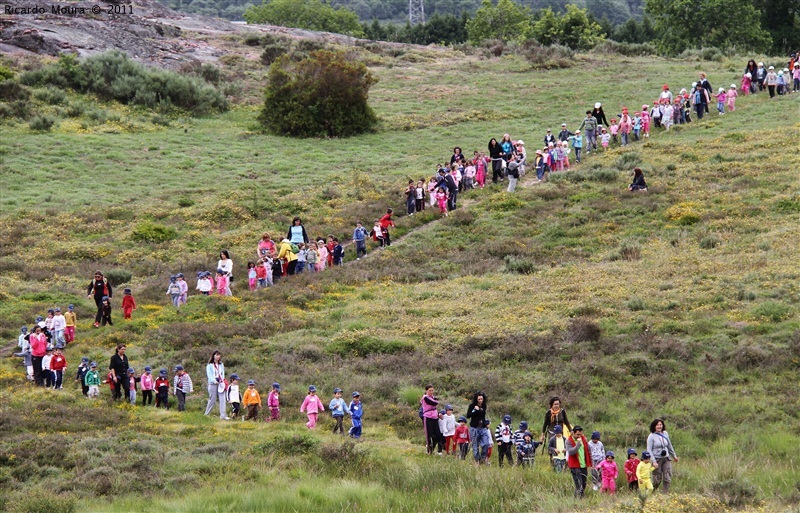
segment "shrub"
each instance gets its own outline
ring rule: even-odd
[[[14,72],[6,66],[0,64],[0,81],[10,80],[14,78]]]
[[[632,240],[623,240],[618,248],[609,256],[609,260],[613,261],[620,260],[632,261],[640,259],[641,255],[641,246],[638,241]]]
[[[29,99],[31,94],[29,89],[18,82],[14,80],[2,80],[0,83],[0,100],[9,102],[17,100],[25,100]]]
[[[509,273],[526,274],[526,275],[535,273],[537,270],[536,264],[532,259],[523,257],[516,255],[507,255],[504,257],[505,267],[505,271]]]
[[[139,224],[133,231],[132,238],[135,242],[160,243],[171,240],[177,237],[177,232],[175,229],[156,223],[148,221]]]
[[[45,115],[37,115],[29,122],[29,126],[31,130],[37,131],[44,132],[50,131],[55,124],[56,120],[53,116]]]
[[[345,7],[334,8],[329,3],[319,0],[272,0],[258,5],[248,7],[243,14],[244,19],[249,23],[265,23],[282,26],[352,35],[358,38],[364,34],[357,14]]]
[[[105,276],[111,285],[115,287],[130,282],[133,276],[131,272],[127,270],[123,269],[111,269],[105,272]]]
[[[775,301],[766,301],[756,306],[752,311],[753,317],[768,320],[774,322],[779,322],[785,319],[789,316],[791,310],[789,306],[781,302]]]
[[[308,454],[314,452],[321,442],[309,433],[302,433],[300,434],[281,434],[270,440],[262,443],[255,446],[253,450],[255,454],[271,454],[294,457],[298,455]]]
[[[618,42],[611,40],[605,40],[604,42],[595,47],[593,51],[602,54],[616,54],[630,57],[639,56],[657,55],[657,51],[656,47],[649,43],[638,43]]]
[[[264,108],[258,120],[267,128],[278,134],[300,137],[347,137],[372,130],[377,122],[377,117],[367,102],[369,89],[376,81],[363,63],[352,61],[345,53],[320,50],[311,53],[309,57],[293,63],[285,54],[271,65],[269,73],[269,84],[266,91]]]
[[[208,63],[205,63],[200,67],[199,74],[206,82],[216,85],[218,85],[222,77],[220,68],[212,64]]]
[[[741,508],[758,503],[758,487],[743,476],[739,475],[728,479],[724,479],[714,480],[709,483],[709,493],[723,504],[733,508]]]
[[[289,49],[285,44],[275,43],[274,44],[266,45],[263,50],[260,57],[262,63],[268,66],[274,62],[280,57],[288,53]]]
[[[568,47],[556,44],[547,46],[543,46],[534,40],[528,40],[521,46],[520,50],[529,63],[536,69],[544,69],[569,68],[575,64],[574,55],[574,51]]]
[[[694,202],[682,202],[668,208],[665,213],[665,217],[669,220],[675,222],[679,225],[690,225],[699,222],[701,218],[699,210],[700,206]]]
[[[633,296],[627,301],[626,306],[632,311],[640,311],[645,309],[646,307],[644,300],[636,296]]]
[[[617,160],[615,167],[622,171],[630,171],[632,168],[639,167],[642,161],[642,157],[639,153],[635,151],[630,151],[632,152],[627,152],[620,156]]]
[[[713,249],[719,246],[722,242],[721,238],[715,234],[711,234],[702,238],[699,243],[700,248],[705,249]]]
[[[190,198],[182,197],[183,198],[179,198],[178,203],[177,203],[179,207],[184,208],[190,207],[194,205],[195,201]]]
[[[53,86],[49,86],[45,88],[36,92],[35,94],[35,98],[43,102],[53,105],[57,105],[61,104],[65,102],[67,98],[66,94],[61,90]]]
[[[85,105],[80,102],[70,102],[67,107],[65,112],[67,116],[72,118],[79,117],[83,115],[85,111]]]
[[[151,121],[153,124],[167,127],[170,126],[170,120],[166,116],[159,114],[155,114],[157,115],[152,116]]]
[[[343,357],[363,357],[372,354],[392,354],[415,351],[414,345],[408,342],[396,340],[388,341],[380,339],[358,332],[347,332],[336,336],[333,342],[326,347],[326,352],[339,355]]]
[[[574,343],[587,342],[595,342],[599,340],[602,333],[600,326],[595,322],[589,319],[581,318],[576,318],[571,320],[568,326],[566,334],[567,339]]]

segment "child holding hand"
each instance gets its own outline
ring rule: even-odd
[[[308,389],[308,393],[301,406],[300,412],[306,412],[308,419],[306,426],[310,429],[315,429],[319,413],[324,411],[324,407],[320,399],[316,394],[316,387],[312,384]]]

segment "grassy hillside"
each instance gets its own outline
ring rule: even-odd
[[[105,365],[116,344],[124,340],[133,367],[187,365],[198,387],[186,414],[87,401],[72,386],[59,393],[29,387],[15,357],[0,362],[0,477],[3,509],[16,511],[101,511],[388,511],[590,511],[633,511],[639,503],[628,494],[573,501],[570,477],[552,474],[541,459],[534,470],[485,468],[426,457],[415,406],[427,381],[462,415],[474,390],[486,390],[494,422],[507,412],[539,429],[548,396],[560,394],[573,421],[603,432],[605,445],[621,455],[629,445],[643,449],[648,423],[663,415],[682,461],[676,465],[675,496],[651,500],[646,511],[720,511],[743,506],[764,511],[797,511],[800,489],[796,471],[800,398],[795,384],[800,361],[797,221],[800,210],[796,173],[797,98],[740,97],[737,112],[704,120],[630,146],[586,158],[582,165],[536,186],[526,178],[513,196],[494,186],[462,195],[465,207],[443,221],[431,212],[397,219],[396,237],[407,235],[389,249],[316,276],[300,276],[254,295],[243,290],[243,269],[264,229],[280,237],[294,215],[301,215],[310,235],[350,235],[356,218],[369,222],[391,206],[401,212],[404,181],[429,175],[457,144],[469,154],[507,131],[534,149],[548,127],[577,126],[586,108],[601,100],[609,114],[652,101],[664,82],[679,90],[704,70],[715,87],[736,82],[743,59],[703,62],[582,55],[573,68],[538,72],[516,56],[490,60],[441,51],[407,50],[394,56],[363,51],[379,81],[370,97],[383,125],[380,132],[348,140],[288,140],[261,134],[253,126],[256,110],[245,106],[215,117],[171,119],[170,125],[131,130],[107,128],[141,112],[106,103],[101,108],[120,113],[120,120],[81,128],[64,122],[47,134],[34,134],[22,125],[4,126],[0,168],[5,179],[0,198],[0,333],[10,346],[22,326],[51,306],[75,303],[79,314],[78,341],[67,352],[71,371],[83,354]],[[272,380],[282,382],[285,422],[274,424],[226,423],[203,416],[202,368],[212,349],[221,349],[228,370],[256,380],[264,397]],[[366,407],[364,440],[345,444],[325,431],[308,434],[297,410],[311,382],[327,397],[334,386],[361,391]],[[164,294],[169,274],[212,268],[222,248],[230,248],[237,276],[235,298],[195,297],[177,312]],[[139,304],[133,321],[98,331],[90,328],[93,304],[81,292],[97,268],[126,276]],[[627,193],[631,169],[642,166],[651,189],[647,194]],[[167,228],[163,243],[136,242],[155,228]]]

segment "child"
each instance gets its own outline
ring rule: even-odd
[[[476,169],[473,161],[471,159],[467,164],[464,171],[463,186],[464,190],[466,190],[474,188],[474,181],[476,174]]]
[[[651,454],[647,451],[643,451],[642,459],[636,467],[636,477],[637,479],[639,492],[642,497],[647,497],[654,489],[652,481],[652,472],[658,467],[657,463],[651,461]]]
[[[132,317],[132,311],[136,309],[136,305],[130,288],[125,288],[123,292],[122,308],[125,320],[130,320]]]
[[[178,411],[185,411],[185,406],[186,396],[193,392],[193,385],[190,377],[188,373],[186,373],[182,365],[177,365],[175,368],[175,376],[173,381],[174,389],[174,395],[176,396],[178,403]]]
[[[601,485],[601,475],[598,466],[605,458],[605,450],[601,440],[601,433],[597,431],[594,431],[588,444],[591,457],[591,475],[593,487],[593,490],[598,491]]]
[[[86,376],[90,369],[89,365],[89,361],[88,357],[82,357],[81,362],[77,369],[75,380],[76,381],[80,382],[82,390],[82,394],[86,397],[88,393],[88,387],[85,381]]]
[[[526,431],[523,435],[523,441],[517,448],[518,461],[522,466],[529,467],[533,467],[535,460],[535,453],[536,449],[541,443],[537,441],[533,441],[532,434]]]
[[[487,417],[484,421],[484,427],[487,431],[488,439],[488,445],[486,457],[484,461],[487,466],[490,466],[490,458],[492,453],[494,442],[490,428],[491,421]]]
[[[319,260],[320,260],[318,251],[318,247],[316,242],[310,242],[305,256],[306,258],[306,266],[309,272],[316,273]]]
[[[155,380],[156,400],[156,408],[161,407],[165,409],[169,408],[168,398],[170,385],[167,376],[167,369],[162,368],[159,372],[159,377]]]
[[[555,144],[556,162],[556,171],[564,171],[564,161],[565,153],[564,148],[561,142],[557,141]]]
[[[329,254],[326,246],[324,240],[320,239],[317,242],[318,259],[317,266],[317,272],[324,270],[327,264]]]
[[[800,91],[800,62],[795,62],[793,66],[792,76],[793,78],[793,92]]]
[[[752,76],[749,72],[744,74],[741,83],[742,90],[744,95],[749,95],[751,91],[752,83]]]
[[[641,111],[640,115],[642,120],[642,132],[644,138],[649,138],[650,132],[650,126],[651,120],[649,112],[648,105],[644,104]]]
[[[344,435],[342,423],[347,409],[347,405],[344,399],[342,399],[342,390],[338,387],[333,390],[334,394],[334,398],[329,402],[329,409],[331,412],[333,418],[336,423],[333,429],[333,434],[339,433],[340,435]],[[346,413],[350,413],[348,409]]]
[[[60,390],[63,388],[63,375],[64,371],[67,367],[67,362],[61,347],[55,347],[54,354],[50,362],[50,368],[54,376],[53,388]]]
[[[674,117],[675,111],[673,105],[668,102],[664,107],[662,118],[662,124],[668,132],[674,123]]]
[[[486,172],[486,168],[487,168],[485,159],[482,157],[478,157],[480,158],[475,159],[475,183],[481,187],[479,188],[484,188],[485,184]]]
[[[217,269],[216,283],[217,295],[227,295],[228,285],[228,278],[225,271],[222,269]]]
[[[619,126],[616,118],[611,118],[611,124],[608,130],[611,136],[611,140],[615,145],[618,144],[618,138]],[[649,124],[648,127],[649,130]]]
[[[64,348],[66,344],[65,336],[66,320],[62,314],[60,307],[55,307],[52,325],[53,336],[56,347]]]
[[[270,411],[270,421],[276,421],[280,420],[280,384],[276,382],[272,384],[272,389],[268,396],[268,407]]]
[[[731,84],[730,88],[727,94],[727,107],[729,112],[735,111],[735,106],[736,98],[738,94],[735,84]]]
[[[267,285],[267,267],[263,258],[262,258],[257,261],[255,269],[256,273],[257,287],[261,288],[265,288]]]
[[[55,313],[55,309],[48,309],[47,316],[45,320],[45,328],[49,343],[52,340],[53,332],[53,325]]]
[[[300,408],[300,412],[306,412],[309,421],[306,424],[307,428],[312,429],[316,427],[317,418],[319,413],[324,411],[324,407],[320,399],[316,394],[316,387],[312,384],[308,389],[308,393]]]
[[[725,104],[727,96],[723,87],[718,88],[718,94],[714,95],[717,99],[717,107],[719,115],[725,115]]]
[[[634,138],[634,141],[639,141],[642,127],[642,119],[639,112],[637,110],[634,114],[632,125],[632,130]]]
[[[360,220],[357,223],[353,233],[353,240],[356,246],[357,261],[363,256],[366,256],[366,239],[367,233]],[[417,210],[424,210],[424,200],[418,198],[417,203],[423,205]],[[422,182],[419,183],[417,190],[418,197],[422,190],[421,186]]]
[[[301,274],[307,267],[307,260],[308,250],[306,247],[305,243],[299,243],[298,246],[299,250],[297,254],[297,261],[295,269],[295,274]]]
[[[208,296],[213,289],[213,283],[211,279],[211,274],[206,271],[198,272],[198,276],[196,288],[202,294]]]
[[[568,156],[570,152],[569,145],[568,141],[561,142],[562,147],[562,151],[563,157],[561,167],[564,170],[568,170],[570,167],[569,159]]]
[[[501,423],[497,427],[495,431],[495,438],[498,442],[499,448],[498,459],[499,457],[499,467],[503,467],[504,458],[508,460],[509,465],[513,466],[514,462],[513,453],[514,448],[511,424],[512,417],[506,413],[503,418]]]
[[[110,302],[109,296],[102,296],[101,313],[101,325],[104,326],[106,325],[113,326],[111,315],[112,308]]]
[[[407,215],[412,216],[414,215],[416,208],[416,188],[413,179],[408,181],[408,184],[404,192],[406,201]]]
[[[327,236],[327,242],[325,246],[327,251],[326,265],[330,268],[333,264],[333,253],[335,246],[334,236],[332,234]]]
[[[28,330],[27,326],[23,326],[20,331],[20,334],[18,338],[18,345],[20,349],[20,353],[14,353],[15,356],[21,356],[23,359],[23,364],[26,368],[26,376],[29,381],[33,381],[34,379],[33,363],[32,359],[31,348],[29,340]]]
[[[248,282],[249,288],[251,292],[255,290],[258,283],[257,278],[256,263],[252,261],[248,261],[247,265],[248,269]]]
[[[383,230],[379,220],[375,220],[373,228],[370,234],[374,241],[378,243],[383,248],[385,244],[385,240]],[[438,198],[438,192],[437,194],[437,200]]]
[[[44,379],[44,385],[47,389],[53,387],[54,383],[54,375],[50,367],[50,363],[53,357],[53,350],[52,346],[48,345],[46,349],[46,354],[42,358],[42,375]]]
[[[597,466],[602,476],[602,486],[600,491],[614,495],[616,490],[616,479],[618,475],[618,467],[614,460],[615,459],[615,455],[613,451],[608,451],[605,455],[605,460]]]
[[[352,426],[349,431],[349,436],[352,438],[359,439],[362,434],[362,428],[363,406],[360,400],[360,396],[359,392],[355,391],[352,394],[352,400],[349,406],[349,410],[351,418]]]
[[[453,407],[449,404],[445,406],[443,417],[439,420],[440,430],[445,441],[445,453],[449,455],[452,448],[452,454],[455,454],[456,450],[455,438],[454,438],[456,426],[456,420],[453,414]]]
[[[234,373],[230,375],[230,383],[227,392],[227,399],[232,407],[231,418],[235,419],[239,417],[241,405],[241,397],[239,389],[239,375]]]
[[[660,103],[657,101],[655,101],[650,111],[650,116],[652,120],[655,127],[657,128],[661,127],[662,111],[660,107]]]
[[[467,426],[467,418],[461,415],[458,419],[459,426],[456,429],[454,437],[458,448],[458,455],[461,460],[465,460],[469,446],[470,440],[469,433],[469,429]]]
[[[344,250],[340,243],[338,238],[334,237],[333,239],[334,245],[332,255],[333,266],[341,266],[343,263],[344,254]]]
[[[127,378],[129,382],[128,390],[129,394],[129,400],[131,405],[135,405],[137,396],[136,389],[136,383],[140,382],[140,378],[135,375],[135,368],[129,368],[127,372],[128,375]]]
[[[415,209],[418,213],[425,209],[425,200],[424,202],[425,193],[424,180],[420,179],[417,183],[415,189]]]
[[[560,425],[556,425],[553,429],[554,436],[549,440],[548,449],[554,469],[557,473],[563,472],[566,466],[567,458],[565,440],[563,433],[563,427]]]
[[[629,490],[634,491],[638,490],[638,483],[636,471],[640,461],[637,457],[637,453],[635,449],[631,448],[627,451],[628,458],[624,465],[624,471],[627,478]]]
[[[261,399],[259,394],[255,387],[255,381],[251,379],[247,381],[248,387],[244,393],[242,399],[242,403],[247,410],[247,414],[244,420],[257,420],[259,411],[261,404]]]
[[[90,369],[86,373],[84,383],[87,388],[87,397],[93,399],[99,397],[99,386],[100,384],[99,373],[97,369],[98,365],[97,362],[91,362]]]
[[[572,146],[574,150],[577,164],[581,162],[581,152],[583,144],[583,138],[580,130],[576,130],[575,134],[569,138],[572,142]]]
[[[180,287],[177,282],[177,277],[174,275],[169,278],[170,282],[167,289],[166,294],[171,297],[172,305],[176,308],[180,306],[180,293],[181,295]]]
[[[427,186],[429,197],[430,206],[433,207],[436,205],[436,197],[435,197],[437,189],[436,185],[437,181],[436,176],[434,176],[429,179]]]
[[[271,253],[267,253],[267,255],[263,257],[263,264],[266,271],[266,286],[274,286],[274,265],[275,267],[274,255]]]
[[[513,441],[516,449],[518,449],[524,440],[524,435],[528,430],[528,421],[521,421],[519,424],[519,429],[515,430],[513,436]],[[519,452],[517,450],[517,465],[521,464],[521,460],[519,456]]]
[[[786,84],[786,80],[784,74],[789,71],[786,69],[777,72],[777,95],[781,95],[785,94]]]
[[[186,305],[188,301],[188,284],[185,280],[184,273],[179,273],[176,275],[178,284],[180,288],[180,299],[178,303]]]
[[[441,214],[448,216],[447,205],[447,195],[443,187],[439,187],[436,193],[436,200]]]
[[[620,115],[619,130],[621,141],[621,145],[626,146],[629,141],[629,135],[632,129],[633,121],[628,112],[627,107],[623,107],[621,117]]]
[[[602,148],[605,150],[608,148],[611,138],[610,134],[608,134],[607,129],[603,126],[601,133],[601,138],[600,136]]]
[[[77,319],[76,315],[74,311],[74,305],[70,304],[68,307],[68,311],[64,314],[65,320],[65,339],[68,344],[74,341],[75,329]]]
[[[153,395],[155,388],[155,383],[152,374],[151,375],[152,370],[150,366],[146,366],[143,373],[140,378],[140,383],[142,394],[142,406],[152,405],[153,401]]]

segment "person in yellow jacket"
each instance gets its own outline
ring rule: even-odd
[[[242,397],[242,403],[248,412],[244,420],[257,419],[261,403],[260,395],[255,386],[255,381],[251,379],[252,380],[248,380],[248,387]]]
[[[283,239],[281,242],[279,247],[278,258],[282,261],[283,275],[294,275],[297,262],[297,256],[292,249],[292,243],[287,239]]]
[[[651,477],[654,469],[658,467],[657,463],[651,461],[651,456],[649,452],[646,451],[642,453],[642,459],[636,469],[636,475],[638,482],[640,494],[646,496],[653,492],[654,488]]]

